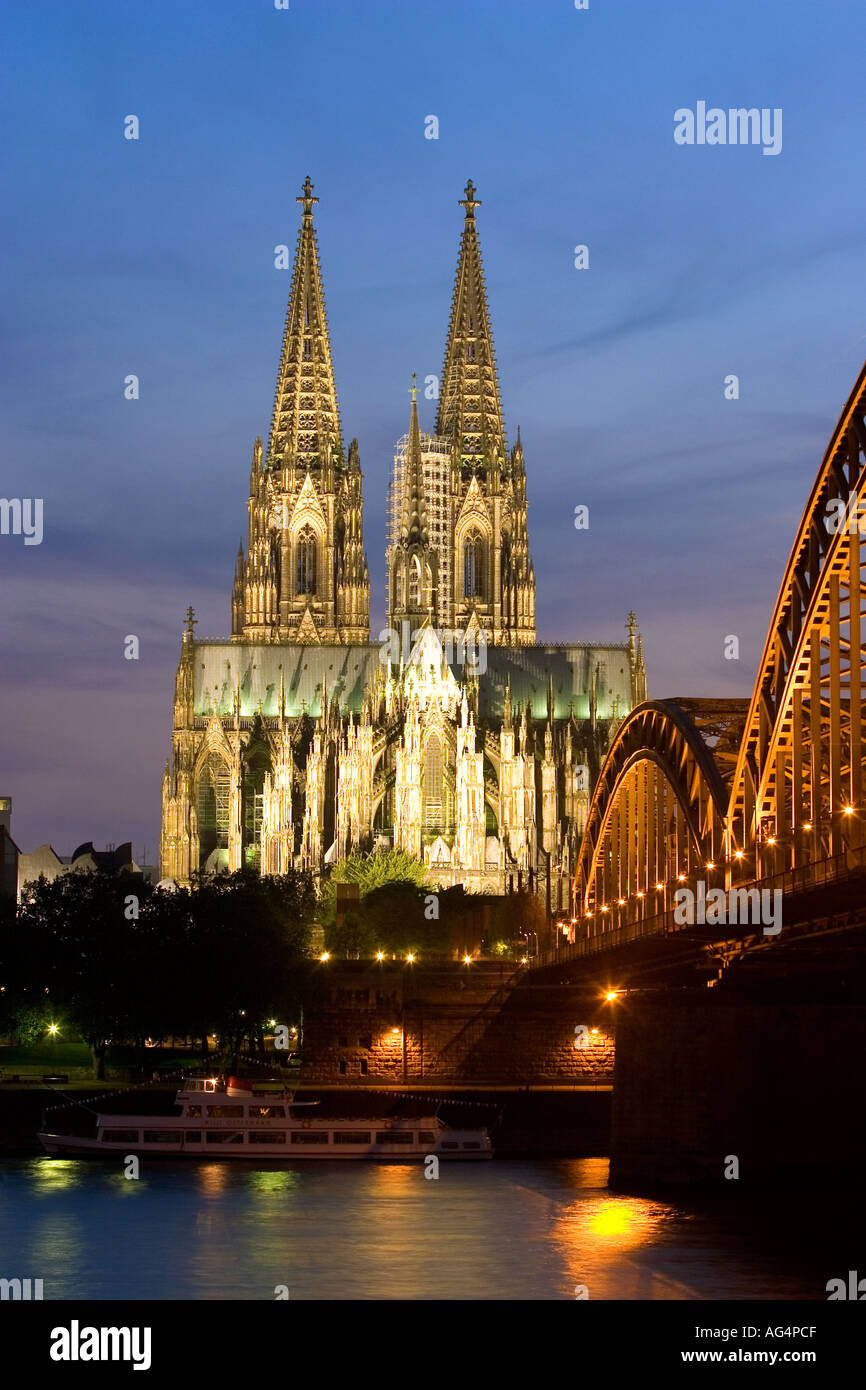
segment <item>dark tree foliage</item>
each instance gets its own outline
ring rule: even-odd
[[[92,1047],[98,1074],[103,1074],[107,1042],[134,1042],[143,1048],[145,1038],[163,1039],[172,1034],[231,1039],[236,1050],[244,1036],[259,1042],[268,1017],[285,1018],[296,1005],[308,962],[309,929],[315,900],[309,876],[300,874],[263,878],[248,870],[199,879],[189,889],[155,890],[137,874],[75,873],[27,885],[16,919],[0,922],[0,979],[6,988],[0,1004],[13,1027],[18,1022],[22,1032],[27,1019],[46,1004]]]
[[[441,916],[438,897],[429,889],[410,881],[393,880],[369,891],[358,906],[348,912],[342,925],[328,929],[326,940],[329,948],[339,955],[370,957],[380,950],[388,954],[404,954],[410,951],[432,953],[447,951],[448,945],[447,921]]]

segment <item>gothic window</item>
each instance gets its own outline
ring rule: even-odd
[[[229,814],[229,768],[217,753],[211,753],[200,772],[198,780],[196,804],[198,828],[203,859],[215,848],[226,848],[228,844]]]
[[[405,605],[406,594],[405,573],[405,567],[403,563],[399,563],[395,571],[395,609],[402,610]]]
[[[420,567],[417,557],[413,557],[409,566],[409,582],[408,607],[410,611],[417,610],[420,606]]]
[[[441,828],[444,793],[443,782],[443,756],[442,743],[438,734],[431,734],[425,745],[424,754],[423,783],[423,810],[424,824],[427,829]]]
[[[308,525],[299,532],[296,542],[296,593],[301,594],[315,594],[317,582],[317,543],[315,534],[312,528]]]
[[[243,815],[245,860],[249,863],[258,863],[264,798],[263,793],[265,775],[270,766],[267,752],[262,746],[253,746],[248,753],[245,761],[243,791]]]
[[[483,596],[483,568],[484,546],[483,540],[478,532],[473,532],[466,539],[464,543],[464,596],[469,598]]]
[[[471,363],[475,361],[475,348],[474,344],[469,344],[467,348],[467,361]]]

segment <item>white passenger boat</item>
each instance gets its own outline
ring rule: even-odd
[[[437,1116],[424,1118],[342,1119],[316,1115],[317,1102],[295,1101],[293,1091],[253,1092],[251,1081],[232,1078],[225,1084],[215,1079],[189,1080],[174,1099],[181,1112],[178,1116],[97,1115],[96,1138],[43,1132],[37,1135],[48,1154],[65,1156],[121,1154],[152,1154],[178,1157],[287,1159],[339,1159],[362,1158],[404,1160],[413,1158],[486,1159],[492,1157],[492,1144],[486,1129],[451,1129]]]

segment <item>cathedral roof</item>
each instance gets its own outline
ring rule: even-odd
[[[365,693],[384,670],[382,644],[332,645],[264,643],[196,642],[192,654],[194,681],[194,713],[199,717],[210,715],[215,703],[218,714],[232,714],[235,686],[240,685],[242,717],[253,716],[260,707],[265,716],[279,714],[281,678],[285,684],[286,714],[291,717],[306,711],[312,716],[320,714],[323,685],[340,706],[360,714]],[[516,715],[529,704],[533,719],[547,718],[549,684],[552,677],[555,718],[568,719],[573,707],[575,718],[589,718],[590,692],[595,675],[598,718],[624,714],[632,706],[628,645],[550,645],[487,648],[479,653],[479,663],[487,667],[477,678],[479,718],[496,721],[502,717],[507,686]],[[470,674],[455,654],[448,664],[458,684]]]

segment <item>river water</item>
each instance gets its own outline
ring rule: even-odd
[[[836,1221],[818,1205],[811,1237],[792,1200],[751,1202],[727,1192],[723,1207],[709,1208],[607,1192],[607,1159],[499,1161],[479,1164],[441,1164],[439,1179],[425,1179],[423,1165],[308,1162],[293,1168],[236,1163],[153,1163],[129,1180],[112,1164],[44,1157],[5,1162],[0,1169],[0,1277],[42,1278],[45,1299],[273,1299],[281,1286],[291,1299],[573,1300],[584,1287],[590,1299],[826,1298],[826,1280],[846,1271],[849,1252]]]

